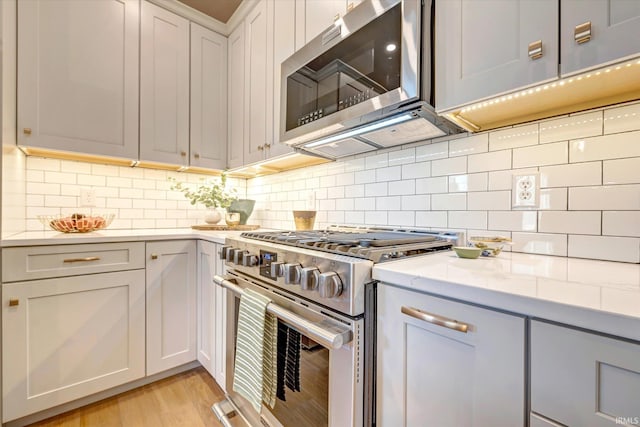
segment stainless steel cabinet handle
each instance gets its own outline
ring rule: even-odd
[[[591,22],[589,21],[582,24],[578,25],[574,28],[574,38],[577,43],[580,44],[590,41],[592,35],[591,32]]]
[[[423,311],[419,309],[410,307],[402,306],[401,311],[402,313],[415,318],[421,320],[440,326],[455,330],[460,332],[467,333],[468,329],[468,325],[464,323],[459,322],[456,320],[451,319],[434,314]]]
[[[541,58],[543,55],[542,44],[542,40],[538,40],[533,42],[528,45],[528,56],[533,60]]]
[[[63,262],[66,263],[85,262],[96,261],[100,260],[100,257],[92,256],[93,257],[75,258],[64,259]]]

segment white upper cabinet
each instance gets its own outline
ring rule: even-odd
[[[347,1],[343,0],[304,0],[304,14],[305,44],[320,34],[326,29],[333,24],[337,16],[341,17],[347,12]]]
[[[247,164],[262,160],[264,156],[265,144],[268,138],[267,131],[267,121],[270,115],[266,112],[270,110],[268,101],[271,97],[270,91],[274,85],[267,76],[268,59],[273,46],[268,43],[269,37],[267,31],[268,25],[267,0],[261,0],[245,19],[245,88],[244,94],[245,100],[245,115],[244,164]]]
[[[560,31],[561,35],[561,74],[564,75],[640,53],[640,2],[635,0],[561,0],[561,7],[562,22]]]
[[[280,143],[280,112],[281,90],[281,63],[295,52],[295,37],[296,25],[295,25],[297,2],[289,1],[270,1],[268,4],[268,14],[273,17],[272,24],[273,28],[271,32],[273,36],[273,63],[270,69],[274,73],[270,79],[273,83],[273,87],[270,110],[272,114],[272,118],[268,122],[269,125],[268,134],[272,135],[270,145],[266,154],[269,157],[285,154],[293,151],[291,147],[286,144]]]
[[[441,111],[543,81],[558,78],[558,0],[436,0],[436,110]],[[541,57],[536,54],[536,43],[541,43]]]
[[[139,0],[98,0],[88,1],[63,0],[59,1],[18,1],[18,144],[91,154],[122,157],[134,159],[138,157],[138,37]]]
[[[190,165],[217,169],[225,169],[227,160],[227,38],[196,24],[191,23],[191,71],[190,150],[191,154]]]
[[[175,164],[187,165],[189,150],[189,22],[185,19],[145,1],[142,5],[141,32],[140,81],[140,159]]]
[[[245,114],[244,109],[245,73],[245,45],[244,21],[229,35],[228,42],[228,82],[227,86],[229,91],[228,102],[228,159],[227,164],[229,168],[237,167],[243,165],[244,143],[244,132]]]

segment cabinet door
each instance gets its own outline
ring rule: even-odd
[[[138,104],[139,0],[54,1],[18,1],[18,130],[18,144],[75,152],[138,159]]]
[[[640,414],[640,344],[633,343],[537,321],[531,321],[531,403],[532,419],[538,418],[536,413],[559,425],[600,427],[627,424],[616,420],[631,420],[628,425],[638,425]]]
[[[227,151],[228,155],[227,163],[229,168],[241,166],[244,164],[244,135],[246,117],[244,109],[245,101],[245,36],[244,21],[229,35],[228,42],[228,142],[228,147]]]
[[[189,139],[189,24],[187,20],[153,4],[144,1],[142,5],[141,31],[140,82],[140,159],[175,164],[188,165]]]
[[[216,273],[216,259],[217,245],[213,243],[204,241],[198,241],[197,247],[198,251],[197,267],[198,271],[197,284],[197,355],[197,359],[208,372],[215,378],[215,338],[216,328],[215,317],[216,303],[215,284],[212,279]]]
[[[640,2],[627,0],[561,0],[561,7],[561,75],[567,75],[591,67],[617,60],[640,53]],[[578,43],[575,37],[576,27],[587,22],[591,22],[591,40],[583,43]]]
[[[269,51],[273,48],[268,42],[269,38],[267,32],[267,13],[266,0],[261,0],[245,19],[245,108],[246,119],[245,124],[244,155],[244,164],[248,164],[265,159],[264,151],[267,140],[267,112],[270,108],[271,92],[273,86],[269,81],[267,69],[267,59],[270,55]]]
[[[2,284],[3,360],[2,366],[3,414],[4,422],[65,403],[143,377],[145,373],[145,313],[145,299],[144,270],[127,271]],[[11,300],[17,301],[17,305],[10,305]]]
[[[320,34],[334,23],[336,15],[342,17],[346,12],[347,4],[347,0],[304,0],[305,14],[305,20],[304,24],[305,34],[305,43],[307,43]]]
[[[525,425],[525,319],[519,317],[438,298],[386,285],[378,286],[377,391],[377,424],[384,426],[428,426],[449,427],[520,426]],[[468,324],[470,330],[464,333],[418,319],[402,312],[403,307],[420,310]]]
[[[280,142],[280,111],[282,95],[281,92],[281,63],[295,52],[295,33],[296,27],[295,23],[297,2],[291,1],[270,1],[268,5],[273,28],[269,31],[273,36],[273,63],[270,69],[273,74],[269,76],[269,80],[273,82],[272,101],[268,109],[272,116],[268,120],[270,140],[270,146],[266,153],[266,157],[273,157],[294,151],[289,145]]]
[[[147,375],[151,375],[192,361],[196,359],[196,249],[194,241],[164,241],[147,243],[147,254],[148,260],[146,269],[147,335]]]
[[[191,72],[190,149],[191,153],[190,165],[218,169],[226,169],[227,159],[227,38],[191,22]]]
[[[543,81],[558,78],[558,0],[436,0],[436,39],[435,43],[436,85],[436,110],[441,111]],[[543,56],[537,59],[531,59],[528,54],[529,43],[542,40]]]

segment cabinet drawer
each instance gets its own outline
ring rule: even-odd
[[[144,242],[126,242],[118,243],[44,246],[5,248],[2,252],[2,282],[8,282],[48,278],[117,271],[144,268],[145,249]]]

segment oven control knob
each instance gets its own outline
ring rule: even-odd
[[[306,290],[313,290],[317,289],[318,285],[318,280],[320,275],[320,271],[315,267],[306,267],[301,269],[301,276],[300,281],[301,289]]]
[[[319,293],[322,298],[333,298],[338,296],[342,293],[343,289],[342,281],[337,273],[333,272],[326,272],[319,275]]]
[[[228,262],[233,262],[234,260],[234,258],[235,252],[239,250],[239,249],[228,246],[225,252],[225,260]]]
[[[284,276],[286,284],[296,284],[300,283],[301,269],[301,265],[296,263],[290,263],[284,265]]]
[[[252,266],[257,266],[259,263],[259,259],[257,255],[254,255],[247,252],[246,251],[243,255],[242,260],[242,265],[251,267]]]
[[[242,265],[243,261],[244,254],[248,252],[245,250],[240,249],[236,249],[233,254],[233,263],[237,265]]]
[[[222,246],[221,250],[219,251],[219,255],[220,259],[225,260],[227,259],[227,255],[228,251],[233,247],[230,246]]]
[[[284,276],[284,262],[280,261],[275,261],[271,263],[270,272],[271,277],[274,278],[280,277]]]

